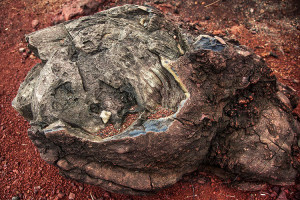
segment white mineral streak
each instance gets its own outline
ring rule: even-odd
[[[172,75],[179,85],[184,92],[187,99],[188,98],[190,97],[190,93],[188,91],[186,87],[176,73],[171,67],[171,65],[172,61],[165,58],[161,57],[161,63],[164,68],[168,70],[168,72]]]
[[[177,46],[179,51],[181,55],[184,55],[185,53],[181,46],[180,45],[179,43]]]
[[[101,118],[104,124],[106,124],[109,120],[111,116],[111,112],[103,110],[100,115]]]

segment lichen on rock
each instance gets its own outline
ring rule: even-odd
[[[293,117],[292,111],[297,104],[297,97],[291,88],[279,83],[262,59],[247,48],[229,40],[210,35],[190,36],[188,41],[182,31],[155,9],[145,6],[125,5],[34,32],[26,36],[29,46],[42,61],[31,69],[21,86],[12,104],[31,124],[29,131],[29,137],[38,148],[43,159],[59,168],[65,176],[84,182],[100,186],[110,191],[134,194],[147,194],[175,183],[184,175],[206,165],[217,166],[245,181],[267,182],[273,184],[293,184],[299,172],[299,161],[293,158],[292,146],[299,145],[299,121]],[[103,138],[98,133],[111,125],[118,129],[124,124],[128,115],[137,114],[136,120],[114,135]],[[168,110],[169,115],[156,119],[150,118],[161,108]]]

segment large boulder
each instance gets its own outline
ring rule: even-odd
[[[214,165],[246,181],[262,181],[273,184],[294,184],[299,168],[299,161],[293,156],[292,147],[299,147],[299,121],[291,114],[297,103],[297,97],[292,89],[278,82],[272,72],[260,57],[254,54],[247,48],[232,41],[209,35],[192,36],[188,34],[184,34],[158,11],[149,7],[130,5],[125,5],[34,32],[26,36],[29,46],[42,61],[31,69],[12,104],[30,123],[29,136],[38,149],[43,159],[59,168],[62,174],[76,180],[100,186],[109,191],[133,194],[147,194],[175,183],[185,174],[196,170],[201,166]]]

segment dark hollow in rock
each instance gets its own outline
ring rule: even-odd
[[[265,182],[278,185],[294,184],[299,170],[299,160],[292,149],[299,149],[299,122],[291,113],[297,105],[298,99],[294,90],[278,82],[263,60],[245,47],[216,36],[202,35],[195,37],[181,31],[158,11],[149,7],[125,5],[34,32],[26,36],[29,46],[42,61],[29,72],[12,104],[31,124],[28,135],[39,150],[43,159],[59,168],[62,174],[76,180],[100,186],[109,191],[133,194],[148,194],[177,182],[185,174],[207,166],[221,169],[235,180],[237,176],[244,182]],[[108,137],[100,137],[103,130],[113,125],[115,129],[120,129],[131,114],[136,114],[136,119],[119,133]],[[160,118],[150,117],[161,108],[165,109],[169,115]]]

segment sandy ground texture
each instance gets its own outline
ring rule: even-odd
[[[43,0],[39,1],[31,0],[0,0],[0,126],[0,199],[121,199],[125,200],[134,199],[218,199],[300,199],[300,183],[292,187],[283,187],[264,185],[261,190],[253,192],[242,192],[237,190],[226,180],[222,180],[203,171],[197,171],[184,177],[181,181],[169,188],[163,190],[152,196],[144,197],[132,196],[109,193],[97,187],[68,180],[59,175],[58,170],[45,162],[40,158],[36,149],[27,136],[28,123],[11,107],[11,102],[15,96],[19,86],[32,66],[40,61],[27,49],[24,35],[67,19],[71,19],[127,3],[146,4],[157,7],[178,24],[181,28],[189,30],[195,34],[206,33],[239,40],[241,44],[248,46],[256,53],[264,58],[268,66],[272,68],[279,80],[295,89],[300,96],[300,24],[299,20],[300,12],[299,1],[295,0],[210,0],[186,1],[156,0],[152,1],[136,0],[97,0],[93,2],[73,2],[61,0]],[[76,8],[77,3],[81,3],[86,7]],[[294,112],[300,115],[300,105]]]

